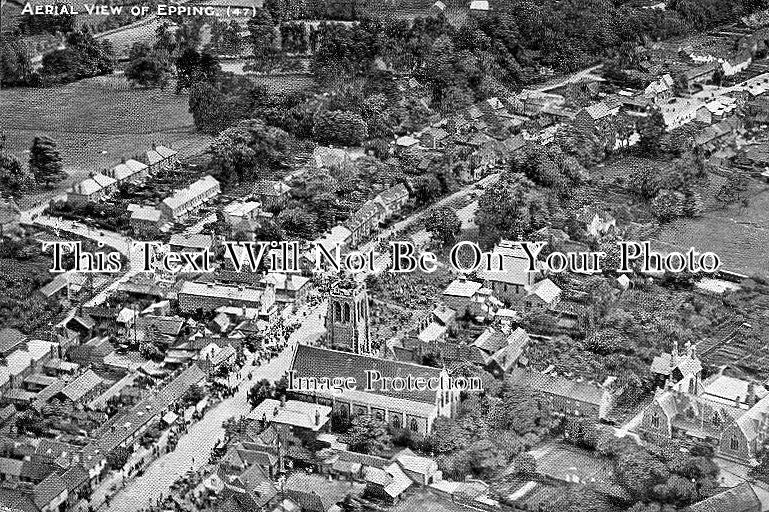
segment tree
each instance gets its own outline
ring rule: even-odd
[[[279,25],[283,20],[283,15],[285,7],[283,0],[265,0],[264,7],[268,12],[272,21],[275,25]]]
[[[29,53],[23,41],[19,40],[3,42],[0,46],[0,85],[7,87],[11,87],[32,84],[36,76],[33,69]]]
[[[427,230],[433,238],[439,241],[444,245],[449,245],[456,241],[457,236],[461,230],[461,222],[454,208],[447,206],[435,208],[428,214],[425,222]]]
[[[135,43],[131,49],[129,55],[129,63],[125,71],[126,78],[132,83],[144,87],[158,87],[164,89],[169,79],[170,72],[165,61],[153,50],[148,45],[141,43]]]
[[[177,80],[176,93],[179,94],[182,90],[191,88],[197,75],[200,65],[200,54],[192,48],[188,48],[176,59]]]
[[[293,207],[281,211],[276,218],[276,220],[281,229],[287,236],[305,239],[313,239],[317,233],[317,219],[314,214],[299,207]]]
[[[212,144],[210,151],[212,156],[210,166],[214,175],[224,183],[235,183],[240,181],[257,179],[266,171],[276,169],[282,166],[287,156],[288,146],[287,134],[280,129],[265,125],[260,119],[243,120],[237,125],[223,131]]]
[[[352,419],[351,426],[343,436],[351,451],[372,455],[379,456],[389,453],[392,447],[392,439],[387,424],[383,421],[375,418],[369,415],[359,415]]]
[[[458,421],[452,418],[440,417],[435,420],[432,431],[425,441],[425,445],[432,451],[439,454],[452,452],[463,448],[467,446],[470,440],[470,435],[462,426]]]
[[[700,194],[695,192],[690,192],[685,195],[683,206],[683,214],[689,217],[697,217],[702,216],[704,209],[704,203],[702,198]]]
[[[682,216],[684,212],[684,203],[685,199],[683,194],[667,190],[661,190],[657,195],[652,202],[652,208],[655,216],[662,222],[666,222]]]
[[[484,242],[492,243],[498,241],[502,237],[516,240],[520,240],[534,231],[545,226],[549,215],[543,196],[534,189],[534,184],[521,174],[508,172],[503,175],[500,180],[488,187],[478,201],[479,205],[475,223],[480,226],[480,233]]]
[[[252,387],[248,393],[248,398],[249,404],[253,407],[255,407],[268,398],[273,398],[275,395],[275,390],[273,384],[266,379],[262,379]]]
[[[520,453],[513,461],[513,467],[516,474],[525,477],[530,477],[536,473],[536,460],[533,455],[526,453]]]
[[[131,451],[125,447],[119,446],[111,451],[106,455],[108,467],[113,470],[117,471],[121,469],[126,465],[129,460],[131,456]]]
[[[666,125],[664,117],[662,113],[659,109],[653,109],[649,115],[642,119],[639,128],[640,139],[638,145],[639,149],[645,154],[654,156],[659,153],[660,140],[665,131]]]
[[[280,53],[278,46],[278,32],[270,12],[264,8],[256,8],[254,15],[249,20],[247,25],[250,36],[249,36],[253,49],[255,64],[264,71],[270,72],[278,62]]]
[[[63,179],[64,175],[62,160],[59,153],[56,142],[46,136],[39,136],[34,138],[30,151],[29,164],[29,169],[38,184],[42,184],[49,188],[52,183]]]
[[[336,144],[344,146],[359,146],[368,136],[368,132],[366,124],[360,115],[349,111],[326,111],[315,116],[313,128],[313,138],[319,142],[325,144]]]
[[[21,196],[21,193],[31,185],[33,180],[28,174],[20,160],[5,149],[5,144],[6,138],[5,134],[0,134],[0,195],[17,198]]]
[[[660,177],[660,171],[656,168],[648,165],[644,165],[631,172],[628,182],[628,187],[636,194],[645,199],[651,199],[655,197],[662,187],[662,181]]]

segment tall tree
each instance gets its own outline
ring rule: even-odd
[[[38,184],[42,184],[48,187],[53,183],[63,178],[63,164],[55,141],[46,136],[39,136],[34,138],[30,151],[29,164],[29,169]]]
[[[5,134],[0,134],[0,194],[4,196],[9,196],[18,198],[24,190],[31,186],[32,180],[19,159],[6,150],[5,146],[6,138]]]

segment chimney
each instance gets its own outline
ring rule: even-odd
[[[316,409],[315,414],[315,425],[318,426],[320,425],[320,413],[318,409]]]
[[[747,396],[746,400],[748,407],[753,407],[757,401],[756,398],[755,385],[752,381],[748,383],[747,390]]]
[[[282,395],[280,401],[280,407],[283,408],[284,408],[286,404],[286,400],[285,395]]]
[[[736,396],[734,406],[738,408],[740,407],[741,402],[741,398],[740,396]]]
[[[279,411],[279,407],[276,406],[274,409],[273,414],[273,416],[277,416]]]

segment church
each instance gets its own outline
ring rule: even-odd
[[[417,436],[424,436],[429,434],[436,419],[441,416],[450,417],[454,415],[459,399],[459,391],[446,389],[365,389],[369,372],[378,372],[384,379],[409,378],[448,382],[448,372],[443,369],[386,359],[372,355],[372,346],[369,328],[369,306],[364,284],[347,281],[335,284],[330,292],[326,328],[326,348],[298,344],[291,366],[293,375],[301,379],[314,379],[318,382],[352,378],[358,384],[355,389],[303,389],[288,390],[288,397],[332,407],[333,413],[342,420],[348,420],[358,415],[369,415],[386,422],[394,428],[407,429]]]

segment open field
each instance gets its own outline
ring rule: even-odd
[[[59,191],[90,172],[115,166],[123,158],[136,157],[151,147],[153,142],[171,145],[183,157],[202,152],[212,138],[195,132],[192,117],[188,110],[187,96],[175,95],[172,90],[144,89],[131,89],[121,74],[107,77],[98,77],[63,86],[43,89],[23,88],[4,90],[0,96],[0,109],[4,114],[0,122],[0,131],[7,133],[9,149],[25,161],[32,139],[37,135],[48,135],[57,141],[69,179],[58,186]]]
[[[750,198],[749,206],[745,209],[738,205],[732,205],[725,209],[711,209],[702,217],[694,219],[682,219],[663,226],[659,240],[686,249],[693,247],[701,252],[712,251],[721,257],[725,269],[749,275],[761,274],[769,276],[769,188],[763,188]]]

